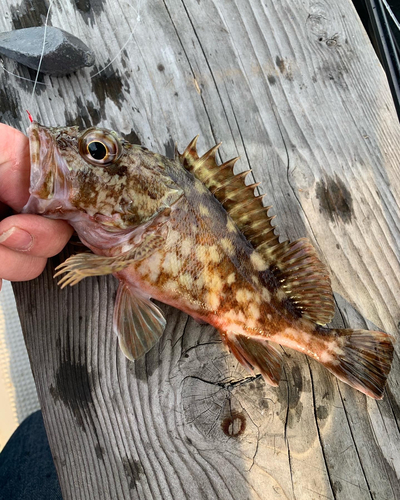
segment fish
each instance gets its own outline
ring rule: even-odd
[[[76,285],[86,277],[113,274],[119,281],[114,311],[113,323],[122,353],[131,360],[138,360],[157,344],[165,329],[166,319],[153,299],[180,309],[201,323],[208,323],[217,329],[225,346],[250,373],[260,372],[266,382],[274,387],[279,384],[283,360],[281,345],[297,350],[320,363],[339,379],[372,398],[382,399],[393,356],[393,339],[389,334],[379,331],[328,328],[335,310],[329,273],[308,238],[281,242],[269,214],[270,206],[264,206],[264,196],[255,191],[259,183],[245,184],[249,171],[234,174],[235,158],[218,165],[216,157],[220,143],[199,157],[196,136],[182,154],[176,150],[173,160],[139,145],[132,145],[113,130],[95,127],[81,130],[77,127],[46,127],[33,120],[28,132],[31,160],[30,197],[22,212],[68,221],[91,252],[79,253],[70,257],[55,270],[61,287]]]

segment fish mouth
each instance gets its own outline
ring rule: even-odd
[[[27,129],[30,147],[30,159],[31,163],[30,182],[30,196],[28,201],[22,210],[22,213],[28,213],[45,215],[52,218],[67,218],[65,213],[72,208],[68,201],[71,184],[68,180],[68,167],[57,146],[55,138],[49,129],[34,121],[31,126]]]

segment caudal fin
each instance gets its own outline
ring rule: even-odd
[[[328,353],[330,359],[325,361],[321,359],[324,366],[332,372],[336,377],[358,390],[375,399],[382,399],[385,385],[391,366],[393,355],[393,348],[392,337],[382,332],[376,331],[358,330],[347,329],[343,330],[331,330],[335,336]]]

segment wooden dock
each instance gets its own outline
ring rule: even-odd
[[[49,22],[78,36],[95,51],[97,66],[63,78],[43,78],[31,102],[32,84],[0,71],[0,120],[23,130],[27,127],[26,108],[45,125],[102,126],[118,130],[130,140],[167,155],[173,155],[175,141],[181,151],[197,133],[200,153],[222,140],[221,161],[240,155],[239,169],[251,168],[276,216],[281,238],[310,237],[330,270],[338,308],[333,325],[337,327],[381,328],[397,337],[400,320],[400,154],[400,128],[386,78],[350,0],[324,1],[274,0],[135,0],[125,3],[109,0],[54,2]],[[284,371],[279,388],[268,387],[259,376],[252,379],[224,349],[216,332],[172,308],[161,306],[169,322],[161,342],[136,364],[124,359],[112,330],[112,312],[117,283],[113,277],[87,279],[71,289],[60,290],[51,275],[72,248],[52,260],[41,278],[14,287],[49,439],[65,499],[287,499],[394,500],[400,498],[400,372],[398,344],[384,400],[375,402],[335,379],[328,371],[305,356],[286,349]],[[0,7],[2,30],[43,24],[48,0],[4,0]],[[28,79],[34,74],[5,60],[6,68]]]

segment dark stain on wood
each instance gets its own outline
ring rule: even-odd
[[[160,63],[157,65],[157,69],[161,72],[163,72],[165,69],[164,65]]]
[[[301,371],[298,365],[293,365],[292,370],[293,385],[291,389],[290,408],[294,408],[298,405],[300,398],[301,393],[303,389],[303,382],[302,378]]]
[[[27,89],[30,93],[32,92],[35,80],[37,79],[37,84],[35,90],[35,95],[39,96],[47,91],[47,86],[44,81],[45,76],[42,72],[37,73],[37,70],[30,68],[26,68],[29,74],[29,81],[18,79],[18,84],[23,83],[27,84]],[[65,75],[66,78],[71,75]],[[51,98],[48,99],[51,101]]]
[[[164,144],[165,150],[165,156],[166,156],[171,159],[174,159],[175,155],[175,144],[172,138],[171,138]]]
[[[89,13],[91,8],[91,4],[90,0],[74,0],[75,5],[79,12],[82,13]]]
[[[95,446],[95,452],[98,459],[104,461],[104,448],[97,443]]]
[[[82,128],[86,128],[83,117],[74,113],[70,113],[67,107],[64,114],[65,121],[65,125],[69,127],[73,126],[77,126],[81,129]]]
[[[343,487],[340,481],[334,481],[332,484],[332,489],[335,496],[342,491]]]
[[[2,107],[0,113],[0,118],[1,122],[10,124],[15,124],[17,119],[20,117],[18,104],[14,96],[7,87],[5,89],[2,85],[0,88],[0,100]]]
[[[284,73],[285,69],[285,64],[283,59],[282,59],[278,56],[277,55],[275,61],[277,66],[282,74]]]
[[[316,184],[316,195],[320,203],[320,210],[327,218],[333,222],[337,221],[339,219],[345,223],[350,223],[354,215],[353,203],[350,191],[347,188],[341,179],[337,176],[334,178],[327,176],[326,180],[323,179]]]
[[[129,479],[129,488],[134,490],[136,483],[140,480],[140,476],[144,474],[144,471],[140,461],[130,458],[126,457],[122,459],[122,463],[126,475]]]
[[[388,396],[393,413],[391,417],[398,421],[397,424],[399,424],[400,422],[400,407],[390,389],[389,385],[387,385],[385,390]]]
[[[93,26],[95,22],[95,17],[100,15],[104,10],[105,0],[73,0],[78,11],[81,15],[84,21],[87,25],[91,24]]]
[[[24,28],[42,26],[44,23],[48,9],[48,3],[44,0],[28,0],[20,3],[19,5],[10,7],[12,24],[14,29],[20,29]],[[49,16],[49,21],[51,20],[51,10]],[[51,25],[51,22],[48,23]]]
[[[128,65],[127,64],[127,59],[129,59],[129,57],[126,49],[123,49],[123,51],[121,53],[123,57],[121,57],[121,64],[124,69],[126,69]],[[128,76],[129,72],[127,73],[126,71],[125,75]]]
[[[65,122],[66,126],[77,126],[81,129],[83,129],[98,125],[101,120],[101,115],[98,109],[94,105],[91,101],[88,101],[84,104],[81,98],[79,96],[76,101],[77,108],[75,112],[70,113],[68,109],[65,110]]]
[[[97,107],[94,106],[93,102],[89,101],[82,102],[82,100],[79,96],[76,101],[79,114],[84,120],[87,128],[93,126],[97,126],[101,119],[101,115]]]
[[[317,407],[316,412],[317,417],[319,420],[323,420],[327,418],[329,414],[329,412],[326,406],[321,405]]]
[[[344,73],[348,73],[348,69],[343,65],[341,63],[334,60],[324,61],[320,69],[322,73],[326,75],[331,81],[335,82],[335,84],[339,86],[344,90],[348,90],[348,86],[344,78]]]
[[[268,78],[268,82],[272,85],[274,85],[276,83],[276,79],[275,76],[270,74],[267,78]]]
[[[234,412],[229,416],[223,419],[221,423],[221,427],[225,435],[232,437],[237,437],[241,435],[245,432],[246,426],[246,419],[243,413]]]
[[[300,399],[301,394],[303,390],[303,382],[300,367],[296,364],[291,369],[292,380],[291,381],[286,367],[285,371],[287,375],[288,386],[281,384],[277,393],[278,401],[281,406],[279,413],[280,420],[284,423],[285,427],[294,428],[301,418],[303,410],[303,405]]]
[[[50,386],[50,394],[55,402],[62,401],[72,412],[79,427],[85,430],[85,426],[86,414],[90,414],[90,405],[93,405],[92,391],[93,387],[86,364],[81,364],[67,358],[63,360],[59,367],[55,377],[55,385]]]
[[[276,56],[275,62],[280,72],[287,80],[291,81],[293,80],[293,76],[289,66],[288,67],[284,60],[278,56]]]
[[[259,404],[260,408],[265,410],[269,410],[270,406],[270,403],[268,398],[262,397],[259,402]]]
[[[141,141],[134,129],[130,129],[132,130],[127,134],[125,134],[121,133],[121,136],[127,141],[131,144],[141,145]]]
[[[392,485],[393,491],[393,498],[397,499],[400,498],[400,490],[398,478],[396,471],[394,467],[395,462],[386,455],[380,447],[374,455],[374,460],[378,463],[384,464],[388,482]],[[370,433],[371,439],[375,439],[374,433]]]
[[[92,76],[92,90],[96,96],[99,102],[101,116],[105,118],[105,111],[104,107],[106,98],[110,98],[118,108],[120,110],[122,109],[122,105],[125,100],[124,91],[129,93],[129,84],[123,85],[122,79],[118,70],[114,70],[111,66],[106,67],[109,62],[106,62],[104,71],[97,75],[95,74],[103,69],[102,67],[95,67],[91,74]]]

